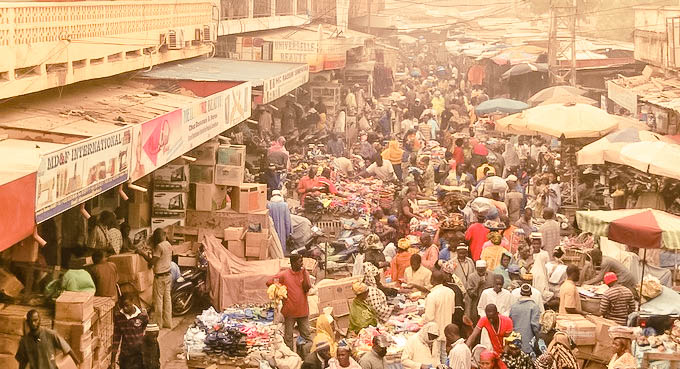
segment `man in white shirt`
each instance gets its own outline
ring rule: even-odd
[[[423,316],[424,322],[435,322],[439,328],[440,333],[436,343],[440,344],[441,348],[440,353],[444,362],[446,355],[446,351],[445,347],[446,341],[444,333],[446,327],[452,322],[452,318],[455,308],[455,294],[453,290],[443,285],[446,277],[443,272],[436,270],[432,272],[431,283],[434,287],[430,291],[425,300],[425,312]]]
[[[531,289],[531,293],[530,298],[538,305],[541,315],[545,310],[541,292],[537,289],[530,285]],[[516,288],[511,291],[512,299],[512,304],[516,303],[522,297],[521,294],[520,288]]]
[[[492,288],[485,289],[481,294],[479,302],[477,306],[478,312],[480,317],[485,316],[485,309],[488,304],[496,304],[499,313],[506,316],[508,315],[512,304],[512,294],[503,288],[504,280],[503,276],[496,274],[493,276],[494,280],[494,284]]]
[[[397,178],[393,168],[392,164],[389,160],[385,161],[383,159],[380,155],[377,155],[374,162],[366,169],[366,173],[371,176],[374,176],[383,181],[388,182],[395,181]]]
[[[460,328],[455,324],[449,324],[444,330],[446,339],[447,347],[451,347],[448,353],[448,367],[451,369],[471,369],[471,362],[472,356],[470,348],[466,345],[465,339],[460,336]]]

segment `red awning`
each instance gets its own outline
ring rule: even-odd
[[[0,251],[4,250],[8,248],[32,234],[35,226],[35,202],[36,174],[35,172],[1,185],[0,186],[0,222]]]

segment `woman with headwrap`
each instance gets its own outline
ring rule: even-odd
[[[407,238],[403,238],[398,241],[397,254],[392,259],[390,266],[390,271],[393,282],[405,280],[405,273],[406,269],[410,266],[411,255],[413,255],[409,251],[410,247],[410,243]]]
[[[488,350],[481,353],[479,363],[479,369],[508,369],[501,359],[500,355],[494,351]]]
[[[502,360],[506,365],[508,369],[535,369],[534,364],[529,355],[521,350],[522,344],[522,338],[520,332],[512,332],[509,336],[505,338],[505,351],[501,357]]]
[[[373,265],[380,266],[386,264],[386,260],[383,252],[384,246],[378,235],[371,233],[362,240],[362,246],[364,254],[364,262],[372,263]]]
[[[388,147],[382,151],[381,155],[383,159],[391,162],[395,173],[398,179],[402,181],[402,169],[401,164],[404,150],[399,147],[399,142],[396,140],[392,140],[388,142]]]
[[[558,369],[555,363],[553,356],[548,352],[544,352],[544,353],[537,357],[534,361],[534,365],[536,369]]]
[[[377,317],[380,322],[386,322],[390,317],[393,309],[387,302],[385,293],[379,288],[378,279],[380,271],[375,265],[369,262],[365,262],[363,265],[363,282],[368,286],[368,295],[365,301],[375,312]]]
[[[371,326],[377,326],[377,314],[366,301],[368,297],[368,286],[362,282],[356,282],[351,286],[356,296],[353,300],[350,309],[350,314],[349,331],[352,332],[357,333],[364,328]]]
[[[430,322],[422,327],[418,333],[409,338],[402,352],[401,363],[405,369],[421,369],[423,365],[435,367],[441,364],[441,357],[440,353],[441,345],[435,343],[439,336],[439,329],[436,323]]]
[[[631,353],[631,343],[630,339],[622,337],[615,337],[613,341],[613,346],[615,351],[608,365],[608,369],[633,369],[637,367],[637,361]]]
[[[580,369],[576,358],[573,353],[575,345],[566,333],[559,331],[554,334],[554,335],[552,340],[548,347],[547,352],[553,357],[553,367],[560,369]]]
[[[506,248],[502,246],[502,242],[503,238],[500,232],[492,228],[492,231],[488,233],[487,238],[490,240],[485,245],[480,256],[480,260],[485,260],[487,264],[488,271],[493,272],[501,263],[501,259],[503,254],[507,252]],[[490,227],[486,223],[490,222],[486,221],[485,226]]]
[[[330,307],[327,307],[318,317],[316,323],[316,334],[312,341],[311,351],[315,351],[320,344],[327,343],[330,347],[330,352],[332,357],[336,357],[336,352],[337,344],[335,340],[335,331],[333,327],[333,321],[332,312]]]
[[[447,275],[447,279],[444,281],[443,285],[454,291],[455,295],[455,310],[451,321],[458,326],[463,336],[467,337],[472,329],[472,321],[466,316],[464,314],[466,306],[465,299],[466,301],[466,288],[462,281],[455,273],[456,261],[452,260],[444,262],[440,260],[436,267],[440,267],[442,272],[443,272]]]

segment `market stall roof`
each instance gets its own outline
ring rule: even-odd
[[[639,100],[653,104],[676,112],[680,112],[680,79],[676,78],[656,77],[652,76],[638,75],[640,76],[624,77],[608,81],[608,83],[613,84],[624,89],[632,96]],[[610,92],[610,96],[616,102],[616,97]]]
[[[651,248],[680,249],[680,217],[655,209],[621,209],[609,211],[576,211],[576,220],[581,230],[592,233],[596,235],[605,236],[614,241],[638,248]]]
[[[602,164],[609,162],[620,164],[626,164],[626,161],[621,158],[621,151],[626,145],[636,142],[655,142],[659,141],[666,142],[671,142],[673,140],[662,135],[648,131],[630,127],[631,128],[620,129],[607,135],[596,141],[587,145],[577,152],[577,165]]]
[[[677,163],[680,162],[680,145],[665,141],[657,141],[653,142],[637,142],[627,145],[621,149],[621,157],[625,164],[642,171],[651,174],[659,175],[671,178],[680,179],[680,168]]]
[[[263,103],[268,103],[286,94],[309,81],[309,65],[305,63],[286,63],[262,61],[256,61],[234,60],[222,58],[196,58],[191,60],[162,65],[141,74],[141,78],[167,80],[187,80],[201,82],[212,82],[235,81],[241,82],[248,81],[255,87],[263,86]]]

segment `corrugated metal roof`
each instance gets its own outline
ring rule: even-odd
[[[176,80],[211,81],[249,81],[255,86],[262,86],[265,80],[285,73],[291,70],[298,68],[304,64],[258,61],[254,61],[234,60],[222,58],[210,58],[208,59],[200,58],[191,60],[168,64],[153,69],[140,75],[141,78]]]

